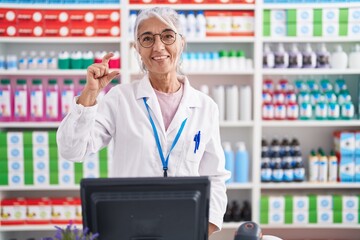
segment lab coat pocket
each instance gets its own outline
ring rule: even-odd
[[[205,147],[206,146],[202,143],[199,143],[199,145],[197,149],[195,149],[195,141],[192,141],[192,142],[189,147],[187,151],[186,158],[185,160],[191,162],[201,163],[200,162],[200,161],[204,153]]]

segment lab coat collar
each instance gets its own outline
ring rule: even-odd
[[[168,134],[169,133],[174,130],[177,130],[185,118],[189,118],[192,112],[192,108],[201,107],[201,103],[199,97],[199,93],[190,85],[189,81],[186,76],[178,75],[178,80],[184,84],[184,93],[177,111],[174,117],[167,130]],[[158,123],[157,125],[161,127],[163,133],[165,133],[165,129],[162,116],[160,107],[158,102],[157,97],[148,77],[148,75],[146,75],[140,80],[136,94],[136,98],[142,100],[143,97],[147,98],[147,102]]]

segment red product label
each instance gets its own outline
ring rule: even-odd
[[[0,26],[0,36],[5,37],[12,37],[17,36],[17,32],[18,32],[16,27],[14,23],[1,23]]]
[[[17,19],[16,20],[17,11],[13,9],[0,9],[0,22],[1,24],[6,23],[15,23]]]
[[[32,23],[24,24],[26,23],[24,23],[19,26],[18,27],[18,36],[23,37],[39,37],[43,36],[43,32],[44,30],[42,26],[35,25]]]
[[[44,23],[43,15],[43,11],[41,10],[29,9],[31,10],[23,9],[18,9],[17,12],[17,21],[20,26],[24,23],[28,24],[32,24],[41,25]]]

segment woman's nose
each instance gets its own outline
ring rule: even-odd
[[[155,35],[155,37],[154,42],[155,40],[153,47],[154,50],[160,50],[165,48],[165,44],[161,41],[161,39],[160,35]]]

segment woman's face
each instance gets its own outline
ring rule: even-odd
[[[165,74],[173,72],[176,72],[176,67],[184,44],[182,37],[178,34],[174,35],[176,39],[174,43],[170,45],[164,44],[160,39],[160,34],[164,32],[163,37],[164,42],[171,41],[173,34],[170,33],[177,32],[156,17],[152,17],[145,20],[139,25],[137,37],[144,43],[154,38],[155,42],[152,46],[147,48],[142,46],[137,39],[137,49],[146,68],[150,73]],[[167,30],[171,30],[168,33],[166,35]],[[159,34],[154,36],[151,34]],[[149,36],[148,38],[145,36]]]

